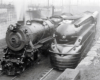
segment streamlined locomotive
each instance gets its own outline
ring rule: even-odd
[[[51,45],[51,49],[49,50],[50,52],[50,60],[53,67],[59,70],[63,70],[67,68],[75,68],[79,62],[86,54],[84,52],[89,50],[90,46],[90,43],[91,45],[93,41],[95,36],[96,28],[98,13],[96,10],[94,13],[90,12],[84,12],[84,13],[81,17],[77,19],[73,18],[73,16],[69,17],[70,21],[69,23],[64,22],[60,25],[57,28],[54,35],[53,36],[55,37],[54,40]]]

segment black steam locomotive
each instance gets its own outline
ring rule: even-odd
[[[45,50],[45,51],[48,50],[50,44],[53,38],[53,36],[52,36],[55,30],[59,24],[62,20],[62,18],[56,17],[51,17],[51,18],[47,20],[39,19],[35,19],[30,21],[26,21],[26,24],[24,21],[20,21],[14,26],[15,25],[10,25],[8,28],[7,32],[6,33],[6,38],[7,48],[4,49],[4,55],[2,60],[1,61],[2,68],[4,72],[8,75],[14,75],[19,73],[25,70],[26,67],[32,64],[32,63],[40,58],[42,52]]]
[[[63,70],[67,68],[75,68],[82,58],[83,57],[86,55],[84,52],[89,50],[90,46],[92,43],[94,39],[96,30],[96,26],[97,22],[98,13],[97,11],[93,13],[89,12],[85,12],[82,16],[81,14],[81,18],[75,19],[75,16],[73,19],[73,15],[71,18],[69,17],[70,20],[66,22],[64,22],[60,25],[57,28],[55,32],[54,37],[55,37],[54,40],[51,45],[50,56],[51,64],[52,64],[54,68],[61,70]]]

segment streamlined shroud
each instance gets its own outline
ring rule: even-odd
[[[97,22],[98,13],[97,11],[93,13],[91,12],[86,12],[82,14],[80,18],[76,18],[75,20],[75,16],[73,21],[72,17],[74,16],[71,16],[71,19],[68,17],[70,19],[69,21],[67,20],[66,22],[62,22],[60,26],[58,26],[54,35],[55,38],[51,45],[50,54],[50,60],[53,67],[60,70],[63,70],[67,68],[75,68],[80,61],[86,54],[86,52],[90,49],[91,45],[92,44],[95,37],[96,30],[96,26]]]

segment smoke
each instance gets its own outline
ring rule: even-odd
[[[17,21],[22,21],[25,16],[26,11],[28,7],[28,2],[30,1],[24,0],[14,0],[15,12],[16,10]]]

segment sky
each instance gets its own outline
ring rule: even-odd
[[[27,0],[28,3],[38,4],[42,5],[46,4],[44,5],[48,5],[48,1],[49,1],[49,5],[50,4],[60,5],[62,0],[31,0]],[[16,0],[2,0],[3,3],[12,3]],[[18,0],[16,1],[20,1],[22,0]]]
[[[4,0],[0,0],[0,3],[2,1],[2,3],[7,3],[5,4],[11,3],[15,5],[16,6],[15,9],[16,7],[16,12],[18,16],[18,20],[20,18],[21,14],[19,14],[23,12],[23,14],[26,8],[25,7],[30,4],[36,5],[41,6],[39,5],[43,6],[44,4],[44,6],[48,5],[48,1],[49,1],[49,5],[60,6],[64,5],[62,6],[67,5],[65,6],[69,5],[68,6],[70,5],[71,6],[74,5],[74,6],[83,5],[83,6],[87,5],[85,6],[90,5],[88,6],[93,5],[91,6],[99,5],[100,7],[100,0]],[[24,3],[24,4],[23,5],[23,3]],[[22,9],[22,7],[23,7],[23,8]]]
[[[74,5],[78,5],[76,4],[80,5],[78,4],[83,5],[99,5],[100,4],[100,0],[25,0],[29,3],[33,3],[35,5],[48,5],[48,1],[49,1],[49,5],[56,5],[54,6],[58,5],[60,6],[63,5],[70,5],[68,4]],[[14,3],[15,0],[4,0],[0,0],[0,2],[3,1],[2,2],[7,4],[10,3]],[[17,0],[18,2],[22,0]]]

